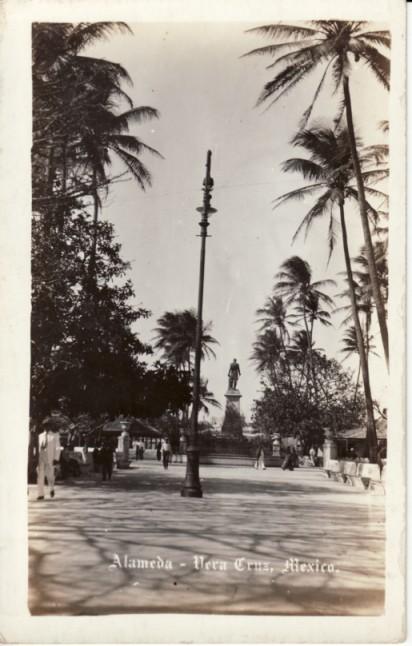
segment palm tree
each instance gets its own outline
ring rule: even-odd
[[[274,57],[274,61],[268,68],[276,70],[273,79],[266,83],[258,101],[260,103],[271,100],[271,105],[322,64],[325,68],[311,103],[305,111],[300,126],[305,127],[311,115],[314,106],[328,75],[331,77],[335,91],[339,89],[343,94],[340,113],[335,122],[340,122],[344,110],[345,113],[352,160],[357,187],[358,201],[373,295],[386,359],[389,362],[389,350],[387,326],[383,300],[374,257],[364,185],[356,142],[349,80],[352,67],[359,62],[366,64],[380,84],[389,89],[390,61],[379,49],[390,49],[390,34],[388,30],[371,31],[368,27],[368,23],[361,21],[310,21],[304,26],[277,24],[260,26],[249,31],[275,39],[286,38],[285,42],[261,47],[250,51],[246,55],[268,55]]]
[[[337,206],[339,210],[342,239],[352,316],[356,332],[365,393],[367,412],[368,441],[372,455],[376,449],[377,443],[373,411],[373,403],[370,385],[368,364],[359,312],[359,305],[356,295],[356,284],[353,274],[349,250],[345,214],[345,200],[359,198],[350,183],[354,175],[349,138],[346,128],[336,132],[325,128],[314,128],[298,133],[292,142],[302,147],[309,153],[309,158],[295,158],[287,160],[283,166],[283,171],[299,171],[305,179],[309,178],[315,182],[311,187],[310,194],[321,193],[317,197],[315,203],[305,216],[297,230],[295,236],[305,227],[307,233],[317,218],[329,215],[329,248],[331,254],[335,246],[334,210]],[[289,200],[295,200],[308,194],[307,185],[279,197],[275,204],[276,207]],[[368,182],[381,179],[381,169],[373,168],[364,171]],[[369,151],[360,156],[365,166],[374,160]],[[379,214],[367,203],[369,214],[376,219]]]
[[[131,101],[121,88],[121,81],[131,82],[128,74],[121,65],[104,60],[80,55],[81,50],[98,39],[106,37],[114,31],[131,32],[125,23],[80,23],[76,25],[68,23],[34,23],[32,31],[33,83],[33,158],[39,172],[43,169],[47,195],[36,194],[35,198],[40,202],[47,200],[50,195],[57,168],[61,171],[61,186],[66,184],[67,165],[73,156],[69,154],[68,145],[78,142],[79,128],[83,121],[99,104],[96,94],[102,87],[109,88],[111,95],[124,98],[131,106]]]
[[[82,51],[97,39],[105,37],[114,31],[130,32],[129,27],[123,23],[50,24],[34,25],[33,32],[34,145],[34,157],[40,167],[45,158],[46,200],[56,197],[56,176],[61,201],[59,211],[59,227],[63,226],[68,196],[92,195],[93,201],[93,235],[88,274],[94,275],[97,239],[97,221],[101,203],[99,192],[107,188],[112,179],[107,176],[107,169],[111,164],[111,154],[117,156],[131,175],[143,190],[151,184],[151,175],[139,156],[146,151],[159,156],[158,152],[128,132],[131,123],[159,117],[158,111],[148,106],[134,107],[130,97],[122,90],[122,82],[132,83],[130,77],[122,66],[112,62],[83,55]],[[34,192],[34,199],[41,203],[44,198],[40,191]],[[119,101],[128,104],[128,110],[119,113]],[[44,188],[44,180],[39,187]]]
[[[354,402],[356,402],[356,399],[358,390],[361,371],[361,363],[357,337],[356,329],[353,325],[345,329],[342,339],[343,346],[340,352],[345,353],[344,361],[352,355],[358,355],[359,359],[359,362],[355,387]],[[373,336],[369,334],[368,335],[365,329],[364,340],[364,346],[367,359],[370,352],[376,355],[374,351],[375,346],[373,344]]]
[[[155,330],[156,334],[154,348],[163,351],[164,358],[178,369],[187,371],[188,375],[191,376],[193,365],[193,356],[195,352],[196,328],[197,318],[194,309],[187,309],[182,311],[166,312],[157,321],[158,326]],[[216,339],[209,333],[212,327],[212,322],[203,323],[203,327],[201,339],[201,353],[202,359],[209,356],[216,357],[215,353],[211,346],[218,343]]]
[[[387,257],[388,243],[387,239],[381,239],[374,242],[374,253],[377,270],[382,290],[385,306],[385,312],[388,299],[389,283]],[[360,289],[363,294],[368,294],[370,299],[372,296],[372,291],[366,255],[364,247],[362,247],[358,256],[353,259],[358,268],[354,272]]]
[[[200,407],[208,416],[209,412],[209,406],[212,406],[216,408],[221,409],[222,407],[219,401],[215,397],[212,391],[209,390],[208,384],[208,380],[202,380],[200,388]]]
[[[277,370],[277,364],[280,364],[282,357],[285,357],[284,345],[277,330],[273,328],[268,328],[259,334],[253,345],[253,350],[250,358],[255,363],[257,371],[261,373],[267,373],[275,388],[277,388],[280,376]]]
[[[280,355],[285,365],[288,375],[290,385],[292,385],[290,370],[287,357],[286,344],[289,340],[289,332],[287,327],[287,323],[291,324],[290,319],[285,306],[281,297],[275,295],[267,298],[263,307],[258,309],[255,313],[260,317],[256,320],[261,324],[261,330],[264,332],[274,332],[278,338],[281,348]],[[262,333],[258,338],[259,341],[263,340]],[[270,344],[270,339],[266,339]]]
[[[277,296],[272,296],[267,298],[263,307],[258,309],[256,312],[259,318],[257,319],[260,324],[261,322],[261,330],[274,329],[278,331],[283,348],[285,345],[285,340],[287,340],[289,336],[287,325],[288,315],[285,306],[281,297]]]
[[[193,383],[193,376],[194,358],[196,343],[196,334],[197,318],[194,309],[187,309],[182,311],[166,312],[157,320],[156,334],[154,348],[161,351],[165,360],[172,365],[185,376],[188,384]],[[201,357],[216,357],[215,352],[211,346],[219,342],[209,333],[212,327],[212,322],[202,322],[201,349]],[[200,385],[200,406],[208,413],[208,404],[219,407],[219,404],[207,387],[207,382],[203,381]],[[188,425],[190,416],[188,404],[182,411],[182,422],[184,426]]]
[[[98,111],[98,118],[94,113],[91,123],[85,122],[79,146],[85,153],[84,170],[91,172],[91,190],[94,205],[93,226],[94,232],[89,267],[90,276],[94,275],[98,230],[97,226],[101,201],[99,195],[99,186],[105,189],[108,184],[107,169],[112,163],[111,155],[113,154],[120,159],[132,177],[139,185],[142,190],[151,185],[151,174],[139,158],[141,153],[147,151],[157,156],[162,157],[159,152],[142,142],[138,137],[128,134],[131,122],[141,122],[148,119],[158,118],[159,114],[156,109],[145,106],[132,108],[120,114],[116,114],[102,105]]]
[[[320,307],[332,307],[333,299],[322,291],[321,288],[337,284],[331,279],[312,282],[312,273],[309,263],[297,256],[293,256],[284,262],[276,276],[275,293],[283,297],[285,305],[295,305],[295,317],[297,322],[303,322],[308,344],[308,387],[310,377],[316,393],[316,381],[314,373],[312,346],[315,321],[319,321],[322,325],[330,325],[330,316],[326,309]]]

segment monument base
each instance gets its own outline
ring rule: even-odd
[[[239,390],[230,387],[225,394],[226,402],[226,407],[224,420],[222,426],[222,434],[226,436],[241,437],[242,435],[242,420],[240,412],[240,400],[242,396]]]

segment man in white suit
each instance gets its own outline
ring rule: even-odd
[[[38,486],[38,493],[37,500],[44,500],[44,491],[45,477],[47,477],[50,493],[50,497],[54,499],[54,484],[55,480],[54,465],[58,462],[60,455],[60,441],[56,421],[51,418],[47,418],[43,423],[43,432],[39,434],[38,443],[38,478],[37,482]]]

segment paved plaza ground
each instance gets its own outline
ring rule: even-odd
[[[204,497],[200,499],[181,498],[180,492],[185,466],[172,464],[166,472],[156,461],[132,462],[131,470],[115,471],[112,482],[101,483],[100,476],[94,474],[57,486],[55,500],[36,501],[36,487],[29,486],[30,607],[32,614],[61,614],[92,615],[104,613],[167,612],[374,615],[384,611],[384,498],[330,481],[317,469],[300,469],[290,472],[275,468],[259,471],[247,467],[201,466],[201,475]]]

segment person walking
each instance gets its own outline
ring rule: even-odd
[[[93,472],[98,473],[100,469],[100,456],[99,447],[96,445],[94,449],[92,454],[93,464]]]
[[[262,444],[259,444],[256,454],[255,468],[257,469],[261,468],[262,470],[266,469],[265,465],[264,456],[264,448]]]
[[[164,469],[168,469],[169,460],[170,456],[170,445],[169,441],[167,437],[166,437],[162,439],[161,448],[162,453],[163,465]]]
[[[284,470],[289,469],[287,470],[293,471],[295,466],[295,455],[296,455],[294,447],[288,446],[286,451],[286,455],[281,467],[283,471]]]
[[[103,446],[100,452],[100,461],[102,473],[102,481],[111,480],[113,468],[113,454],[114,450],[112,444],[106,441]]]
[[[55,482],[55,472],[54,467],[59,461],[61,448],[59,435],[55,420],[52,418],[46,418],[42,423],[43,431],[39,434],[38,441],[38,457],[37,500],[44,500],[44,494],[45,478],[47,478],[51,499],[55,496],[54,486]]]
[[[143,439],[141,438],[139,441],[138,445],[139,447],[139,454],[140,460],[143,460],[144,458],[145,447]]]
[[[316,466],[315,460],[316,452],[313,446],[312,445],[309,451],[309,457],[311,465],[314,467]]]
[[[160,440],[159,440],[156,446],[156,456],[158,461],[160,462],[162,457],[162,444]]]

